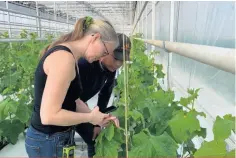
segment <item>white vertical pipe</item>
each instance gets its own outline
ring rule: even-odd
[[[143,14],[142,14],[139,21],[140,21],[140,33],[143,33],[143,23],[142,25],[143,21]],[[140,7],[143,7],[141,6],[142,2],[140,2]]]
[[[140,33],[144,33],[142,31],[142,14],[139,21],[140,21]],[[143,2],[140,2],[140,8],[142,8],[141,3]]]
[[[140,4],[138,0],[137,5],[137,10],[138,8],[137,13],[137,18],[138,20],[138,16],[140,12]],[[136,32],[140,33],[140,20],[137,25],[138,25],[138,31]]]
[[[58,19],[57,18],[56,13],[56,2],[54,0],[54,20]]]
[[[170,37],[170,42],[173,42],[174,34],[174,25],[175,9],[174,11],[175,6],[175,2],[173,1],[171,1],[170,16],[170,35],[169,39]],[[171,82],[171,73],[172,75],[171,70],[172,55],[171,51],[169,54],[168,52],[168,60],[167,75],[167,87],[168,89],[172,87]]]
[[[156,24],[156,20],[155,22],[156,18],[155,16],[156,12],[155,5],[157,3],[154,1],[152,1],[152,40],[155,40],[155,36]],[[155,47],[153,44],[152,46],[152,51],[156,50],[155,49]]]
[[[67,20],[66,18],[67,22],[68,31],[69,33],[69,21],[68,8],[68,1],[66,1],[66,8]]]
[[[10,14],[11,13],[7,12],[7,21],[9,26],[8,30],[9,38],[13,37],[12,36],[11,29],[10,18]],[[6,3],[6,9],[9,9],[9,4],[7,0]]]
[[[133,14],[132,3],[133,2],[129,2],[130,7],[129,5],[130,11],[130,27],[132,24],[132,22],[133,18],[132,20],[133,15],[132,12]],[[130,31],[130,35],[132,34]],[[129,30],[131,31],[133,30]],[[135,20],[135,19],[134,18],[134,20]]]
[[[147,32],[148,28],[147,26],[147,22],[148,18],[147,20],[148,14],[148,10],[147,12],[148,8],[147,10],[148,6],[148,4],[145,9],[146,11],[145,10],[146,18],[146,24],[145,22],[146,27],[145,25],[145,30],[146,38],[148,38]],[[149,1],[148,3],[150,3]]]
[[[141,17],[142,21],[142,32],[144,35],[144,14],[142,14],[142,19]]]
[[[38,3],[36,0],[36,12],[37,18],[36,16],[37,29],[38,35],[41,39],[41,24],[40,20],[39,15]]]
[[[138,1],[136,5],[135,19],[133,24],[133,28],[135,24],[135,21],[137,21],[138,11],[139,10],[138,5]],[[137,34],[138,32],[138,30],[139,24],[137,24],[136,31]]]
[[[54,20],[57,20],[56,7],[56,2],[54,0]],[[57,29],[57,22],[53,23],[56,24],[54,26],[56,27],[53,27]],[[55,31],[54,34],[55,35],[56,35]]]

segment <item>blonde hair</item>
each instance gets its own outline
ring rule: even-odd
[[[118,44],[118,39],[115,30],[111,24],[107,21],[102,20],[98,19],[92,19],[92,21],[90,25],[85,29],[85,27],[86,17],[79,19],[74,26],[74,29],[70,32],[62,36],[54,42],[46,47],[45,49],[41,51],[40,56],[42,57],[48,49],[49,49],[55,46],[64,42],[75,41],[81,39],[83,36],[92,34],[96,33],[100,33],[101,35],[101,40],[103,40],[105,42],[115,42],[116,45],[115,46],[117,47],[119,43]]]

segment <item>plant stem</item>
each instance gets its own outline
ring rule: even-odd
[[[189,107],[185,106],[184,107],[186,108],[191,111],[192,111]]]
[[[192,103],[192,109],[193,111],[194,107],[195,98]]]

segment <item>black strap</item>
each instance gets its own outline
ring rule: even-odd
[[[82,94],[83,90],[83,88],[80,78],[81,80],[80,76],[78,64],[77,65],[78,62],[75,57],[73,53],[68,47],[62,45],[59,45],[55,46],[51,48],[47,51],[48,55],[47,56],[53,52],[59,50],[64,50],[71,53],[73,56],[75,60],[76,69],[78,74],[78,81],[80,90],[80,94]]]

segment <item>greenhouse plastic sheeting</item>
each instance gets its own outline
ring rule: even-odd
[[[176,33],[176,41],[179,42],[199,44],[206,45],[223,47],[230,48],[234,48],[234,27],[235,19],[234,17],[235,7],[233,2],[229,3],[223,2],[180,2],[179,7],[179,14],[178,21],[176,25],[178,30]],[[234,84],[235,76],[227,72],[222,71],[211,66],[206,65],[196,61],[174,54],[172,56],[172,72],[173,76],[185,89],[189,87],[198,87],[203,89],[201,91],[203,94],[207,87],[211,93],[206,93],[206,95],[200,95],[199,102],[202,100],[208,100],[208,102],[201,102],[209,111],[213,109],[218,109],[217,112],[211,111],[212,115],[215,116],[218,114],[223,115],[227,113],[232,113],[234,110],[234,88],[235,88]],[[183,75],[176,70],[179,70],[186,74],[185,79]],[[188,81],[188,84],[184,81]]]
[[[234,89],[235,87],[235,76],[232,74],[193,60],[173,53],[170,54],[162,49],[157,48],[155,49],[161,53],[156,58],[157,63],[163,64],[163,72],[167,75],[168,61],[168,55],[172,56],[170,64],[171,68],[171,74],[170,79],[173,90],[175,90],[177,99],[186,94],[187,88],[201,88],[197,102],[197,110],[206,112],[208,115],[206,119],[201,121],[202,126],[207,128],[207,140],[214,140],[212,130],[213,121],[217,115],[222,116],[226,114],[230,114],[235,115],[234,111],[235,105],[235,99],[234,101],[235,93]],[[235,48],[234,42],[235,29],[234,31],[235,23],[235,9],[234,2],[175,2],[175,11],[178,13],[175,15],[174,28],[174,41],[179,42],[215,46],[229,48]],[[155,39],[160,40],[170,40],[170,2],[160,2],[156,4],[156,27]],[[167,89],[167,77],[165,77],[163,81],[160,82],[163,87]],[[150,17],[147,24],[151,25]],[[150,51],[150,44],[147,49]]]

